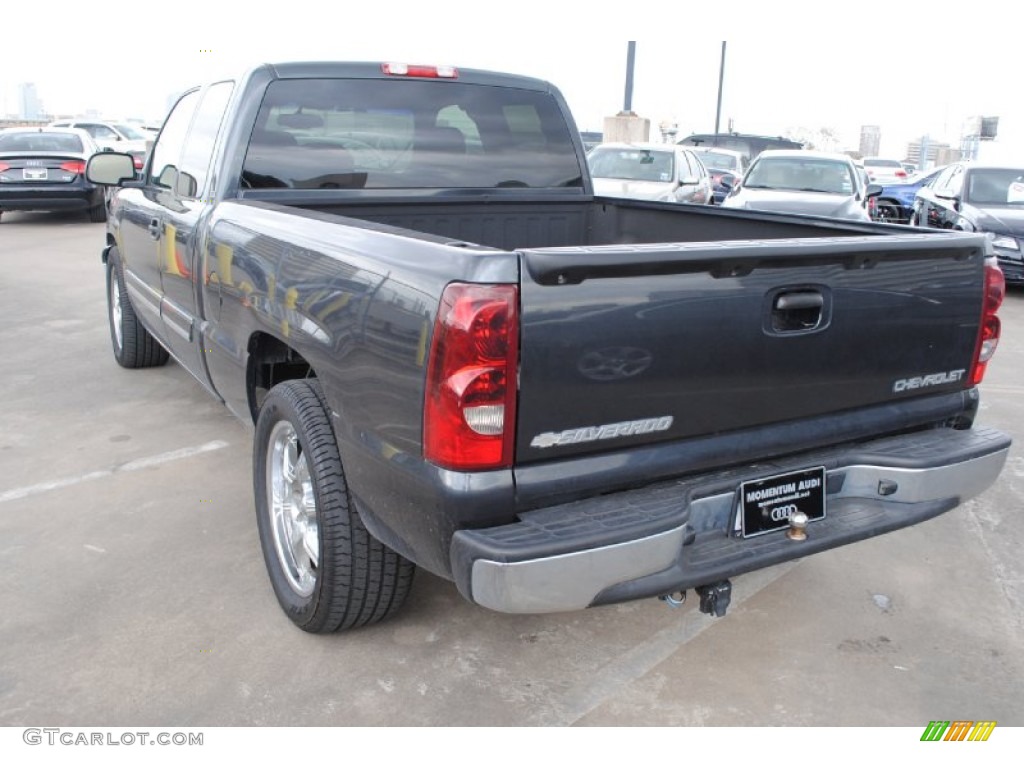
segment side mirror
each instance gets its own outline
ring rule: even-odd
[[[865,198],[866,199],[877,197],[884,191],[882,185],[872,183],[867,185],[866,189]]]
[[[135,179],[135,170],[132,156],[128,154],[108,151],[95,154],[89,159],[86,170],[86,177],[90,182],[106,186],[120,186],[123,182]]]

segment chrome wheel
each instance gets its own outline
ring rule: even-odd
[[[274,425],[269,437],[265,472],[269,505],[270,526],[277,556],[288,583],[297,594],[306,597],[313,593],[319,564],[319,532],[316,504],[310,472],[305,452],[301,450],[295,428],[287,421],[281,421]]]
[[[110,269],[109,290],[110,316],[114,336],[114,340],[118,351],[122,349],[123,345],[122,332],[122,310],[118,276],[116,272],[116,266],[111,265]]]

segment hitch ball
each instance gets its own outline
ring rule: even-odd
[[[807,539],[806,529],[809,521],[808,515],[798,510],[789,516],[789,528],[786,534],[788,538],[794,541],[803,541]]]

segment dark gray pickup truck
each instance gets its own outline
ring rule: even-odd
[[[253,469],[257,521],[270,580],[287,615],[306,631],[322,632],[372,623],[395,613],[408,594],[415,564],[454,581],[466,599],[502,612],[560,611],[697,589],[705,612],[724,614],[733,576],[911,525],[944,513],[989,486],[1001,471],[1011,441],[997,430],[975,427],[979,383],[998,340],[1002,277],[981,235],[915,231],[883,225],[594,197],[579,135],[559,91],[543,81],[494,73],[394,64],[293,63],[267,66],[184,93],[170,114],[138,180],[129,155],[94,156],[88,178],[112,186],[105,260],[114,357],[125,368],[161,365],[172,356],[239,417],[255,423]]]

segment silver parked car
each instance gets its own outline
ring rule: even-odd
[[[712,204],[713,196],[712,184],[708,171],[695,154],[689,149],[675,145],[608,143],[593,148],[587,156],[596,195],[603,196],[680,203]]]
[[[723,203],[723,207],[815,215],[861,221],[870,221],[866,201],[882,192],[879,185],[865,183],[864,175],[848,155],[802,150],[768,150],[761,153],[751,166],[739,185],[735,186]]]

